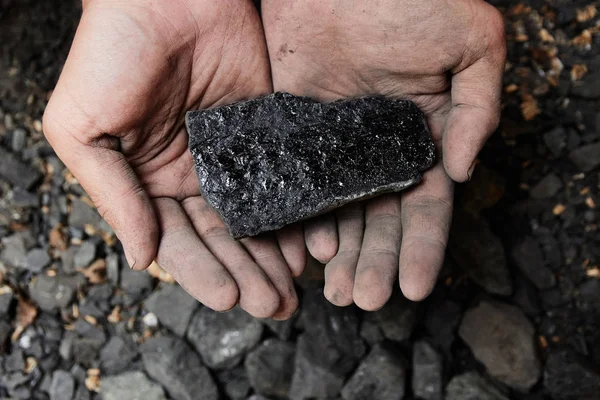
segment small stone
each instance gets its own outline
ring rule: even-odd
[[[282,321],[276,320],[270,318],[260,320],[266,326],[282,340],[288,340],[291,336],[294,325],[297,319],[298,313],[290,318]]]
[[[585,172],[589,172],[597,168],[600,164],[600,142],[591,144],[580,147],[572,151],[569,155],[570,159],[580,171]]]
[[[294,371],[289,396],[290,400],[302,400],[316,398],[332,398],[338,395],[343,386],[345,379],[345,373],[330,367],[330,362],[324,362],[327,358],[326,354],[319,353],[321,347],[305,334],[298,336],[296,355],[294,365]]]
[[[123,256],[122,263],[125,267],[121,269],[121,287],[125,292],[124,303],[126,306],[130,306],[139,302],[146,298],[151,292],[153,288],[153,278],[146,272],[133,270],[128,267]]]
[[[66,274],[70,274],[76,272],[75,265],[75,256],[79,249],[79,247],[72,246],[65,250],[60,253],[61,261],[61,267],[62,271]]]
[[[66,361],[70,361],[72,357],[73,353],[73,349],[74,343],[77,337],[77,333],[70,331],[66,331],[60,343],[59,349],[59,353],[62,358]]]
[[[356,201],[379,193],[402,190],[421,181],[423,172],[433,164],[435,157],[434,145],[423,114],[412,101],[388,99],[378,96],[341,100],[325,103],[287,93],[275,93],[259,98],[226,106],[186,113],[186,124],[189,135],[189,147],[194,158],[202,195],[218,211],[233,237],[238,238],[276,229],[310,217],[352,201]]]
[[[442,361],[441,357],[431,345],[425,341],[419,341],[414,344],[413,351],[413,361],[412,388],[415,395],[424,400],[443,400],[443,388]]]
[[[460,305],[448,299],[446,295],[435,296],[435,292],[430,297],[431,301],[424,315],[424,325],[431,338],[433,343],[441,348],[448,353],[455,338],[455,330],[459,324],[462,316],[462,310]]]
[[[263,330],[262,324],[257,320],[238,307],[224,313],[216,312],[204,306],[194,314],[187,330],[187,338],[197,350],[206,365],[214,369],[222,369],[234,367],[241,361],[245,354],[255,347],[260,340]]]
[[[27,131],[21,128],[17,128],[13,130],[11,138],[11,148],[13,152],[18,152],[22,151],[25,147],[27,139]]]
[[[534,285],[524,278],[517,277],[516,282],[515,292],[513,296],[513,302],[521,308],[525,314],[531,317],[537,316],[542,311],[538,294],[538,292]]]
[[[596,71],[597,72],[592,72],[584,76],[583,79],[571,88],[572,95],[580,97],[586,99],[595,100],[600,98],[600,72]]]
[[[559,157],[564,149],[566,148],[567,134],[565,128],[561,126],[557,126],[557,127],[545,133],[543,137],[544,142],[547,147],[551,153],[555,157]]]
[[[245,362],[246,369],[250,383],[256,392],[267,396],[280,397],[287,397],[292,379],[295,350],[294,345],[275,339],[269,339],[264,342],[247,356]]]
[[[14,294],[11,289],[11,291],[4,292],[3,294],[0,294],[0,318],[4,317],[8,315],[14,302]],[[1,291],[2,287],[0,287]]]
[[[381,330],[379,326],[375,321],[364,319],[361,325],[360,332],[360,336],[371,346],[381,342],[385,339]]]
[[[106,376],[101,379],[100,386],[100,390],[103,400],[166,400],[167,398],[162,387],[158,384],[152,381],[141,371],[129,371],[118,375]]]
[[[167,284],[162,284],[159,291],[156,291],[146,299],[144,303],[146,308],[156,316],[162,325],[168,328],[179,337],[184,336],[192,316],[199,305],[198,301],[190,295],[179,285]]]
[[[37,194],[30,192],[18,187],[15,187],[12,192],[11,203],[13,206],[21,208],[31,208],[39,206],[39,199]]]
[[[377,400],[399,400],[403,399],[405,392],[406,369],[403,361],[389,351],[377,344],[362,362],[352,376],[345,385],[341,392],[342,398],[346,400],[379,399]]]
[[[20,371],[11,373],[3,374],[2,379],[2,383],[5,388],[11,393],[20,386],[25,384],[31,380],[31,376]]]
[[[553,272],[546,267],[542,251],[537,241],[531,237],[527,237],[519,242],[512,248],[512,256],[515,262],[520,269],[538,289],[549,289],[555,286],[556,282],[556,278]]]
[[[46,266],[50,264],[51,259],[46,250],[39,248],[34,248],[27,253],[25,260],[25,268],[32,272],[36,273],[40,273]]]
[[[14,155],[0,148],[0,178],[3,178],[11,184],[20,187],[24,189],[28,189],[41,178],[42,175],[40,171],[27,164],[26,164],[21,161]]]
[[[542,199],[554,197],[560,190],[563,186],[563,184],[559,177],[552,173],[550,173],[543,178],[532,188],[530,192],[530,196],[534,199]]]
[[[19,349],[14,349],[11,354],[5,357],[4,362],[4,367],[5,371],[9,372],[22,371],[24,370],[26,365],[25,362],[25,357],[23,351]]]
[[[4,352],[6,348],[5,345],[12,331],[12,325],[6,321],[2,320],[0,320],[0,353]],[[0,371],[1,373],[1,368]]]
[[[385,338],[399,342],[408,339],[411,335],[416,325],[417,310],[418,304],[408,300],[397,290],[385,305],[380,310],[373,312],[374,318],[378,324]]]
[[[550,352],[546,363],[544,374],[544,384],[548,391],[554,399],[567,400],[596,400],[600,391],[600,370],[597,366],[593,366],[589,361],[579,354],[571,350],[562,349]]]
[[[132,349],[120,336],[112,336],[100,351],[100,358],[102,370],[108,373],[113,374],[118,373],[126,369],[137,356],[137,352]]]
[[[2,239],[2,245],[3,249],[0,253],[0,261],[6,264],[7,266],[17,268],[25,268],[25,261],[27,252],[31,245],[32,239],[21,233],[16,233]]]
[[[446,400],[509,400],[509,398],[503,394],[486,379],[483,378],[475,372],[468,372],[461,375],[455,376],[449,383],[446,388]]]
[[[78,385],[73,400],[90,400],[90,393],[87,388],[83,385]],[[145,399],[141,399],[139,400],[143,400]]]
[[[74,288],[61,276],[50,276],[41,274],[37,276],[35,280],[30,283],[29,289],[31,297],[43,311],[52,312],[58,309],[63,308],[69,305],[73,299],[75,292]]]
[[[95,260],[96,254],[96,245],[90,241],[85,241],[77,250],[75,254],[74,261],[74,265],[75,269],[79,269],[84,268],[91,264]]]
[[[540,361],[538,357],[534,340],[535,329],[525,315],[516,307],[498,302],[482,301],[477,307],[467,311],[459,329],[459,335],[467,343],[474,355],[487,369],[490,375],[519,391],[526,392],[538,381],[541,371]]]
[[[72,376],[68,372],[60,370],[58,370],[53,373],[52,383],[49,392],[50,400],[61,400],[72,399],[75,389],[75,382]]]
[[[71,210],[68,218],[68,222],[69,226],[77,229],[84,230],[86,225],[98,226],[100,222],[101,218],[97,211],[91,207],[85,202],[77,198],[72,200],[71,205]]]
[[[175,337],[152,337],[141,346],[143,364],[148,374],[165,388],[169,396],[175,400],[194,400],[198,399],[209,400],[219,400],[218,390],[208,370],[202,365],[199,357],[184,341]]]
[[[449,247],[452,255],[458,264],[473,280],[487,291],[493,294],[507,296],[512,293],[512,282],[507,265],[504,246],[500,239],[492,232],[488,224],[482,217],[466,212],[456,212],[456,214],[449,238]]]
[[[111,253],[105,258],[106,264],[106,272],[108,281],[113,285],[116,286],[119,284],[120,272],[119,259],[119,255],[115,253]]]

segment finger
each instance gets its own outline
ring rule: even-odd
[[[277,231],[276,234],[280,249],[289,268],[293,277],[297,277],[301,275],[306,265],[306,248],[304,240],[304,234],[302,225],[298,223],[283,228]]]
[[[58,114],[50,107],[44,116],[44,131],[49,141],[60,157],[92,199],[100,214],[113,229],[122,243],[128,263],[133,268],[139,270],[144,269],[150,265],[157,254],[159,225],[152,204],[147,194],[140,184],[136,175],[121,152],[117,151],[118,138],[102,137],[90,143],[84,143],[76,139],[71,132],[63,128],[62,123],[56,119]]]
[[[156,262],[172,275],[188,293],[208,307],[217,311],[226,311],[232,308],[237,304],[239,292],[235,281],[225,268],[211,253],[200,239],[180,204],[175,200],[167,198],[154,199],[161,230],[161,239]]]
[[[362,203],[352,203],[343,207],[336,212],[339,240],[339,248],[336,254],[325,267],[325,279],[324,296],[333,304],[339,306],[347,306],[353,303],[353,291],[356,268],[360,252],[363,237],[364,223],[364,212]]]
[[[285,261],[274,238],[266,235],[259,236],[241,239],[241,242],[269,278],[279,293],[280,297],[280,301],[278,310],[271,318],[281,320],[289,319],[294,314],[298,307],[298,298],[294,286],[290,270]]]
[[[199,236],[208,249],[224,266],[236,282],[240,294],[239,299],[240,307],[256,318],[269,318],[278,310],[280,301],[279,294],[263,270],[259,267],[241,244],[232,238],[218,215],[206,202],[201,196],[195,196],[182,201],[183,207]]]
[[[506,55],[503,19],[492,6],[486,36],[473,51],[474,59],[467,59],[465,64],[453,72],[451,93],[452,101],[452,108],[447,118],[443,140],[444,164],[447,172],[453,180],[460,182],[470,179],[477,155],[489,137],[498,126],[500,115],[502,80]],[[478,49],[482,46],[486,48]]]
[[[305,222],[304,227],[306,245],[310,253],[315,259],[324,264],[328,263],[336,254],[338,247],[338,238],[334,215],[332,213],[328,213],[311,219]]]
[[[410,300],[417,301],[424,299],[432,291],[444,259],[452,215],[453,183],[441,164],[437,165],[425,174],[422,183],[402,196],[402,224],[403,234],[401,246],[399,271],[400,286],[405,296]]]
[[[391,295],[398,271],[399,250],[402,233],[400,194],[389,194],[371,200],[366,204],[365,219],[365,228],[364,237],[357,266],[355,282],[353,294],[354,302],[361,308],[368,311],[377,310],[385,304]]]

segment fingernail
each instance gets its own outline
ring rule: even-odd
[[[135,269],[136,261],[134,257],[125,249],[124,248],[124,253],[130,269]]]
[[[472,178],[474,170],[477,164],[477,160],[475,160],[470,167],[467,173],[468,179],[469,182]]]

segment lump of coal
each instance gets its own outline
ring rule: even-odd
[[[320,103],[312,99],[279,92],[252,100],[212,109],[188,112],[186,118],[190,149],[194,159],[202,195],[218,211],[233,237],[239,238],[277,229],[294,222],[318,215],[350,202],[375,196],[382,193],[402,190],[421,181],[423,172],[434,163],[434,145],[423,114],[413,102],[406,100],[395,100],[374,96],[340,100],[329,103]]]

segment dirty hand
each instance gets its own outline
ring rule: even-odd
[[[388,195],[345,207],[336,212],[309,222],[305,225],[305,240],[311,254],[326,265],[326,297],[336,305],[347,305],[353,302],[365,310],[382,308],[390,295],[398,274],[402,291],[409,299],[421,300],[431,292],[444,258],[452,212],[453,181],[465,181],[470,177],[477,154],[499,121],[501,81],[505,58],[504,26],[501,14],[483,0],[380,0],[369,2],[338,0],[313,0],[290,2],[262,0],[263,21],[271,63],[274,89],[327,100],[373,94],[412,99],[425,112],[441,161],[424,175],[424,180],[418,187],[401,194]]]
[[[237,242],[230,237],[220,219],[199,196],[198,184],[184,126],[185,111],[220,105],[270,92],[272,88],[264,36],[258,14],[250,0],[187,0],[172,2],[157,0],[89,0],[83,2],[83,15],[64,69],[44,115],[44,132],[59,156],[71,170],[94,201],[100,213],[114,229],[122,243],[130,266],[139,270],[146,268],[155,260],[175,277],[190,294],[209,307],[218,310],[227,310],[237,304],[256,317],[288,318],[295,311],[298,302],[291,277],[300,273],[303,266],[305,249],[302,237],[290,232],[279,234],[280,244],[275,237],[252,238]]]

